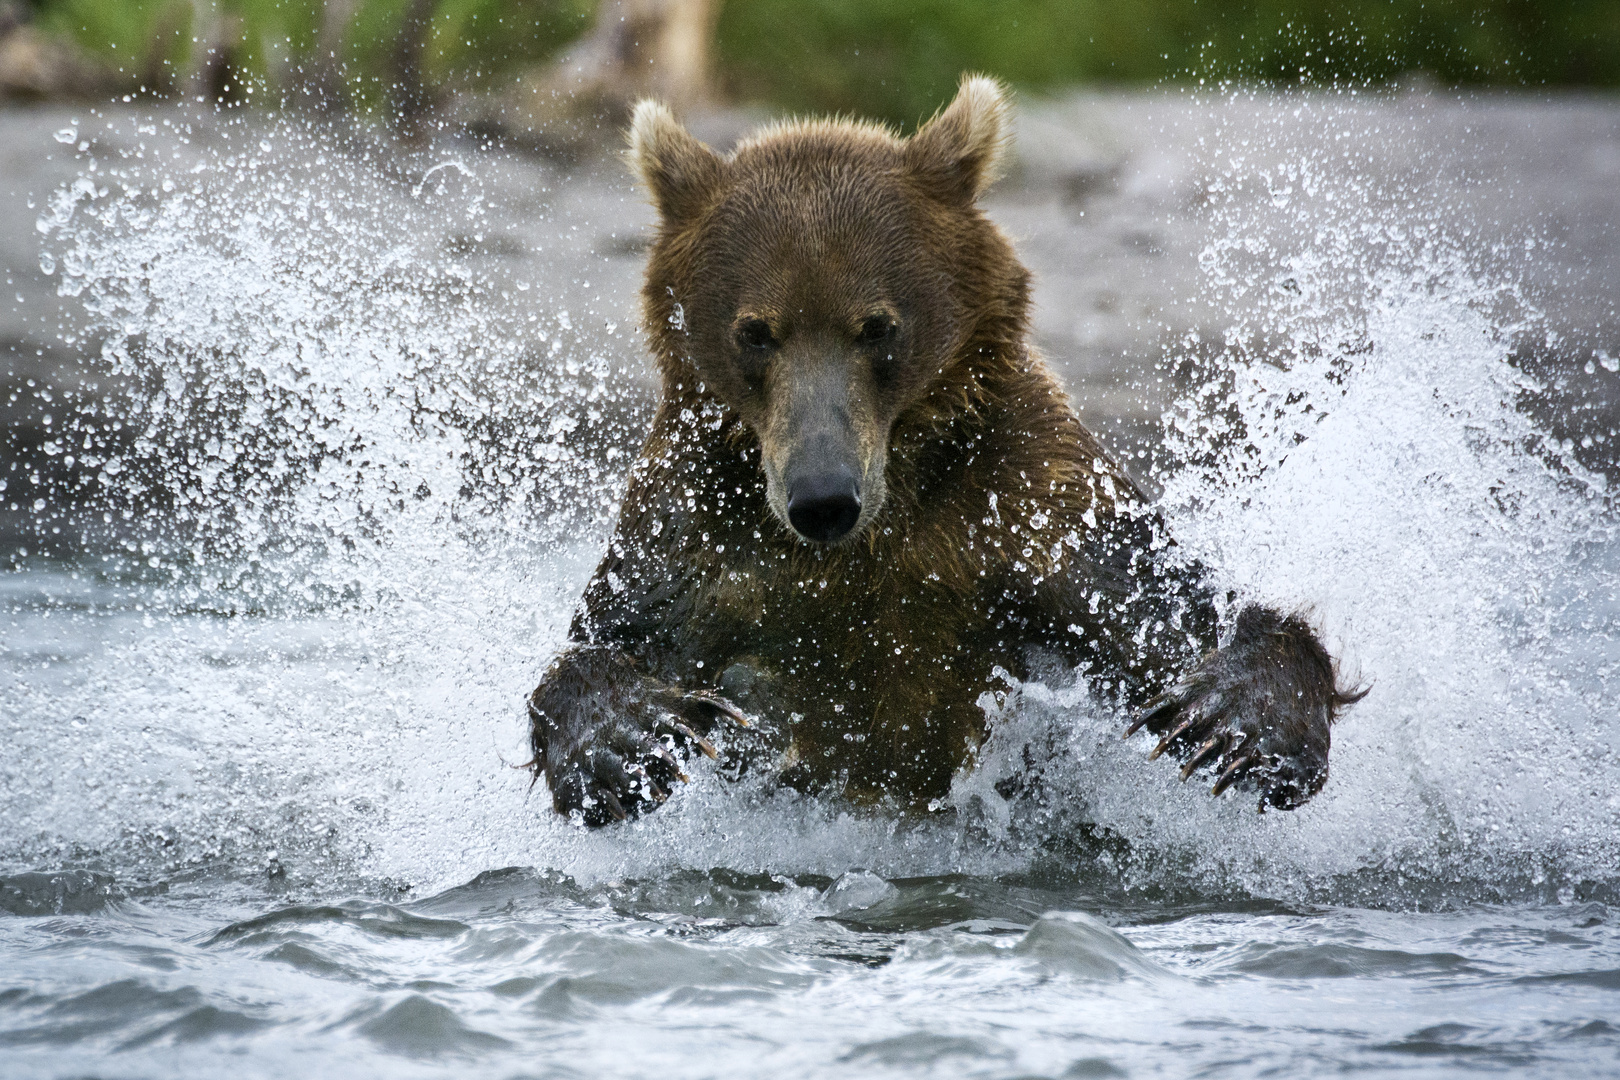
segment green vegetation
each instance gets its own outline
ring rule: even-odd
[[[192,55],[192,35],[203,31],[193,26],[194,7],[188,0],[43,0],[37,20],[41,28],[71,37],[109,64],[138,78],[182,72]],[[250,0],[224,8],[242,19],[245,45],[240,61],[251,70],[265,71],[267,50],[285,50],[284,55],[302,55],[312,46],[321,0]]]
[[[439,0],[434,9],[431,33],[424,58],[425,75],[431,82],[481,85],[535,63],[543,61],[590,28],[596,5],[594,0]],[[347,37],[350,62],[357,70],[378,78],[387,70],[388,62],[408,0],[364,0]],[[256,0],[267,5],[272,0]]]
[[[719,84],[733,98],[801,110],[846,110],[912,123],[949,97],[962,70],[990,71],[1025,89],[1039,90],[1079,82],[1129,83],[1237,79],[1287,84],[1387,80],[1420,69],[1443,82],[1464,84],[1620,86],[1620,4],[1613,0],[1355,0],[1324,4],[1298,0],[1141,0],[1127,4],[1096,0],[724,0],[716,45]],[[548,56],[589,27],[594,0],[439,0],[423,65],[432,83],[490,85]],[[39,0],[39,23],[67,35],[135,76],[184,69],[192,39],[192,0]],[[318,31],[320,0],[219,0],[218,8],[241,18],[246,44],[238,63],[261,80],[308,55]],[[363,98],[372,98],[389,71],[388,62],[408,0],[360,0],[344,48],[345,70]]]
[[[198,7],[240,19],[243,46],[234,59],[249,77],[272,83],[283,68],[307,63],[321,23],[322,0],[215,0],[198,5],[189,0],[39,0],[37,21],[42,28],[68,37],[138,79],[166,70],[172,79],[187,69],[202,28],[195,25]],[[595,0],[437,0],[423,60],[424,75],[435,84],[485,83],[547,58],[590,27]],[[374,99],[377,86],[389,77],[390,59],[410,0],[358,0],[347,32],[343,36],[343,66],[360,97]]]
[[[722,76],[736,95],[801,109],[852,110],[912,123],[948,99],[962,70],[984,70],[1030,90],[1083,82],[1127,83],[1239,79],[1287,84],[1387,80],[1418,69],[1446,83],[1510,85],[1620,85],[1620,4],[1613,0],[1167,0],[816,0],[731,0],[721,21]]]

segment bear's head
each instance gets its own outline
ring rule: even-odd
[[[1022,340],[1029,279],[1005,238],[981,213],[975,201],[993,179],[1006,137],[1006,102],[999,84],[988,78],[968,77],[949,106],[906,140],[878,125],[836,120],[793,121],[769,127],[722,157],[697,140],[661,105],[645,100],[636,108],[630,134],[631,156],[660,214],[660,232],[650,257],[644,294],[646,323],[663,370],[666,397],[711,397],[732,411],[758,441],[771,511],[804,541],[832,545],[863,534],[880,512],[887,496],[891,441],[898,430],[948,397],[961,400],[972,366]]]

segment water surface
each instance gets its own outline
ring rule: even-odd
[[[26,390],[38,441],[0,491],[34,519],[0,583],[0,1057],[6,1076],[968,1076],[1315,1075],[1329,1071],[1613,1075],[1620,1067],[1620,602],[1611,420],[1556,414],[1565,374],[1600,399],[1620,353],[1553,320],[1532,271],[1555,240],[1544,223],[1481,216],[1501,191],[1430,182],[1423,110],[1387,100],[1308,97],[1159,104],[1186,142],[1196,193],[1170,231],[1198,238],[1160,300],[1203,313],[1196,328],[1168,321],[1140,378],[1171,405],[1155,426],[1152,460],[1178,540],[1237,596],[1306,610],[1368,695],[1335,729],[1332,780],[1305,809],[1260,815],[1242,794],[1216,799],[1118,736],[1124,719],[1068,672],[989,689],[993,737],[938,811],[921,819],[722,780],[706,767],[648,819],[587,833],[556,817],[529,779],[522,700],[556,649],[609,526],[648,398],[632,324],[635,247],[576,243],[578,203],[528,186],[526,166],[454,139],[415,153],[270,118],[95,117],[58,134],[77,172],[37,206],[42,266],[66,308],[61,340],[97,378],[93,387]],[[558,258],[506,262],[512,234]],[[598,180],[554,171],[557,192]],[[1406,154],[1393,172],[1368,147]]]

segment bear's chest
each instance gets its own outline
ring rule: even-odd
[[[732,564],[715,567],[703,583],[701,608],[710,613],[715,629],[734,634],[751,652],[766,652],[780,659],[802,658],[811,663],[876,666],[887,657],[900,657],[908,664],[950,656],[961,641],[975,637],[995,620],[995,603],[976,596],[966,597],[862,563],[824,566],[792,564],[767,552],[745,552]]]
[[[738,571],[728,571],[723,601],[716,600],[713,628],[728,639],[715,653],[725,656],[711,676],[720,690],[785,738],[786,751],[779,766],[788,782],[813,788],[832,784],[855,799],[900,792],[932,798],[944,793],[955,770],[982,740],[985,721],[977,700],[992,684],[997,665],[1018,671],[1016,635],[1003,635],[1005,648],[997,648],[995,605],[923,588],[901,589],[897,583],[830,573],[824,576]]]

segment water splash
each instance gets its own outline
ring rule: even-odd
[[[127,154],[58,192],[39,225],[63,263],[62,294],[79,297],[102,338],[102,361],[130,387],[119,419],[139,432],[131,454],[105,460],[98,480],[126,510],[154,518],[136,529],[164,548],[154,567],[191,570],[185,600],[245,605],[324,606],[336,596],[370,602],[387,595],[435,591],[401,562],[450,541],[464,557],[486,549],[496,537],[553,540],[575,524],[581,508],[597,508],[595,528],[611,515],[612,477],[600,466],[623,452],[577,453],[573,432],[601,418],[611,373],[602,357],[579,347],[566,313],[534,313],[504,303],[494,284],[437,248],[446,218],[475,233],[487,211],[477,172],[455,156],[431,163],[399,158],[285,122],[261,130],[244,118],[193,139],[171,124],[172,158]],[[591,447],[624,438],[615,431]]]
[[[1308,98],[1300,108],[1209,142],[1205,188],[1214,205],[1212,235],[1200,258],[1206,288],[1232,320],[1221,341],[1190,335],[1165,361],[1190,389],[1165,418],[1168,451],[1181,464],[1165,476],[1164,504],[1184,556],[1216,569],[1216,585],[1238,597],[1306,611],[1324,630],[1350,681],[1365,680],[1372,692],[1335,729],[1332,780],[1321,797],[1295,814],[1259,816],[1245,797],[1218,802],[1106,743],[1110,733],[1073,696],[1027,695],[1037,713],[1084,718],[1066,747],[1102,785],[1082,788],[1091,817],[1131,843],[1141,884],[1169,871],[1214,888],[1381,903],[1433,902],[1434,897],[1572,896],[1613,882],[1620,831],[1620,797],[1615,797],[1620,708],[1620,548],[1613,492],[1516,407],[1539,386],[1512,361],[1527,339],[1556,347],[1534,305],[1511,275],[1512,257],[1535,258],[1534,233],[1472,243],[1466,207],[1435,205],[1420,186],[1372,183],[1318,133],[1382,122],[1343,103]]]
[[[80,859],[166,871],[215,862],[252,872],[274,857],[305,875],[361,875],[433,888],[501,864],[539,865],[598,880],[686,867],[837,874],[854,865],[884,874],[1021,871],[1073,850],[1129,888],[1189,887],[1402,904],[1434,888],[1447,895],[1577,890],[1615,866],[1616,543],[1612,495],[1514,408],[1533,383],[1509,362],[1518,341],[1541,332],[1533,303],[1457,241],[1457,208],[1422,205],[1420,190],[1378,189],[1326,151],[1318,129],[1366,121],[1329,103],[1302,117],[1279,114],[1256,152],[1210,158],[1205,195],[1218,207],[1201,269],[1231,325],[1220,341],[1188,340],[1165,361],[1191,388],[1166,423],[1179,470],[1166,475],[1166,505],[1182,546],[1239,595],[1310,608],[1350,672],[1373,686],[1336,732],[1333,778],[1322,797],[1297,813],[1257,816],[1246,799],[1213,800],[1117,737],[1120,720],[1064,680],[999,689],[984,700],[998,723],[980,769],[957,784],[953,813],[919,824],[721,783],[705,773],[646,821],[591,835],[569,829],[527,785],[521,700],[554,650],[611,517],[638,404],[563,311],[516,306],[502,288],[428,242],[447,214],[479,228],[481,158],[404,159],[292,125],[239,121],[207,136],[169,132],[164,152],[94,166],[59,194],[40,223],[68,294],[78,295],[104,334],[103,359],[129,390],[117,420],[140,433],[133,453],[96,462],[111,525],[145,578],[125,594],[55,582],[58,599],[31,626],[60,632],[58,676],[19,667],[19,743],[8,759],[8,861]],[[1039,760],[1039,783],[1007,786]]]
[[[613,518],[630,422],[641,404],[563,310],[535,309],[436,245],[447,223],[475,233],[487,211],[477,170],[458,158],[406,159],[317,129],[249,117],[192,124],[176,115],[125,132],[127,144],[56,194],[38,224],[62,266],[61,293],[81,299],[115,393],[86,407],[76,426],[97,491],[89,495],[118,547],[102,557],[100,590],[50,581],[66,649],[82,651],[82,673],[64,685],[30,673],[17,680],[35,749],[7,798],[26,859],[52,851],[174,863],[281,858],[363,860],[420,754],[445,776],[444,742],[473,741],[479,784],[521,758],[516,703],[559,641],[593,545]],[[89,627],[83,605],[129,609]],[[28,772],[68,751],[84,763]],[[86,650],[70,624],[93,640],[130,621]]]

